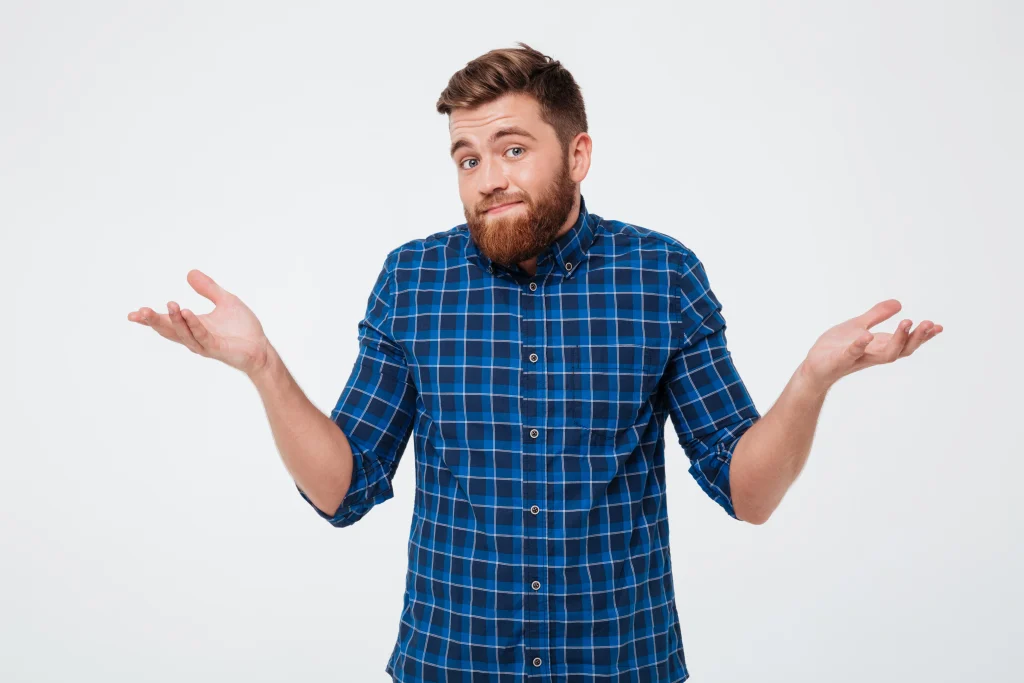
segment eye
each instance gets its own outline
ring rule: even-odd
[[[478,163],[476,159],[472,157],[468,157],[459,162],[459,168],[463,170],[469,170],[473,167],[467,167],[465,164],[470,161]],[[506,150],[506,154],[513,150],[520,150],[521,153],[512,157],[517,159],[522,157],[525,153],[525,148],[518,146],[514,146]]]

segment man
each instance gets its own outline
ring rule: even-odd
[[[682,681],[689,678],[675,605],[665,501],[664,425],[670,417],[698,485],[732,517],[759,525],[768,520],[806,461],[820,409],[828,389],[845,374],[907,356],[943,328],[924,320],[912,334],[906,319],[893,335],[869,330],[901,309],[890,299],[822,334],[773,406],[762,418],[727,351],[723,310],[695,253],[672,236],[594,214],[579,190],[590,166],[591,144],[580,88],[561,64],[519,42],[520,48],[488,51],[452,77],[436,108],[449,117],[450,147],[467,223],[401,245],[388,253],[359,326],[359,355],[330,418],[315,408],[295,383],[249,308],[196,269],[187,274],[189,283],[217,306],[212,313],[198,316],[169,302],[166,316],[144,307],[128,316],[203,356],[219,359],[247,373],[262,396],[278,449],[302,497],[335,527],[350,526],[392,495],[391,481],[410,437],[414,437],[417,481],[407,586],[398,639],[386,669],[396,681]]]

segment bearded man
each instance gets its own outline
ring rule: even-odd
[[[167,315],[143,308],[128,316],[201,355],[224,361],[249,375],[261,395],[280,454],[301,496],[331,525],[347,528],[393,495],[392,480],[409,439],[414,439],[416,487],[406,588],[397,639],[385,671],[397,682],[456,681],[680,682],[689,678],[674,593],[666,501],[665,438],[669,419],[699,487],[732,518],[756,525],[767,521],[803,467],[826,391],[850,372],[910,355],[942,326],[904,320],[893,335],[869,330],[901,309],[892,298],[828,330],[814,343],[772,408],[760,415],[727,347],[722,307],[696,254],[673,236],[596,214],[579,189],[590,168],[592,144],[581,91],[565,66],[522,43],[519,48],[488,51],[451,77],[436,106],[446,116],[465,223],[400,245],[387,254],[358,326],[359,355],[334,410],[325,416],[305,397],[248,307],[200,271],[189,272],[189,283],[217,306],[212,313],[198,316],[170,301]]]

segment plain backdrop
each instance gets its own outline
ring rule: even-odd
[[[700,491],[676,439],[667,443],[673,559],[685,654],[694,682],[1010,681],[1024,669],[1021,402],[1022,90],[1022,4],[1014,2],[487,3],[23,2],[0,2],[0,282],[3,294],[0,378],[0,681],[381,681],[397,634],[414,489],[412,442],[394,481],[396,496],[347,530],[330,527],[300,498],[276,451],[259,396],[244,375],[126,320],[141,305],[165,312],[168,299],[201,313],[212,307],[185,282],[188,269],[200,268],[252,307],[305,393],[325,413],[334,407],[358,351],[356,327],[386,252],[400,244],[464,222],[445,118],[433,108],[449,77],[475,56],[520,40],[562,61],[582,86],[594,142],[592,166],[582,186],[590,211],[675,236],[698,254],[723,305],[734,359],[761,412],[767,412],[818,334],[892,296],[905,308],[875,331],[891,331],[902,318],[940,322],[946,330],[909,358],[844,378],[825,401],[808,464],[772,518],[763,527],[735,522]]]

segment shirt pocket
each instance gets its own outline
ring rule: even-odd
[[[571,366],[574,426],[579,429],[582,442],[593,446],[615,442],[624,431],[632,429],[646,404],[653,396],[661,377],[660,349],[638,345],[619,345],[614,347],[604,346],[574,346],[573,361]]]

